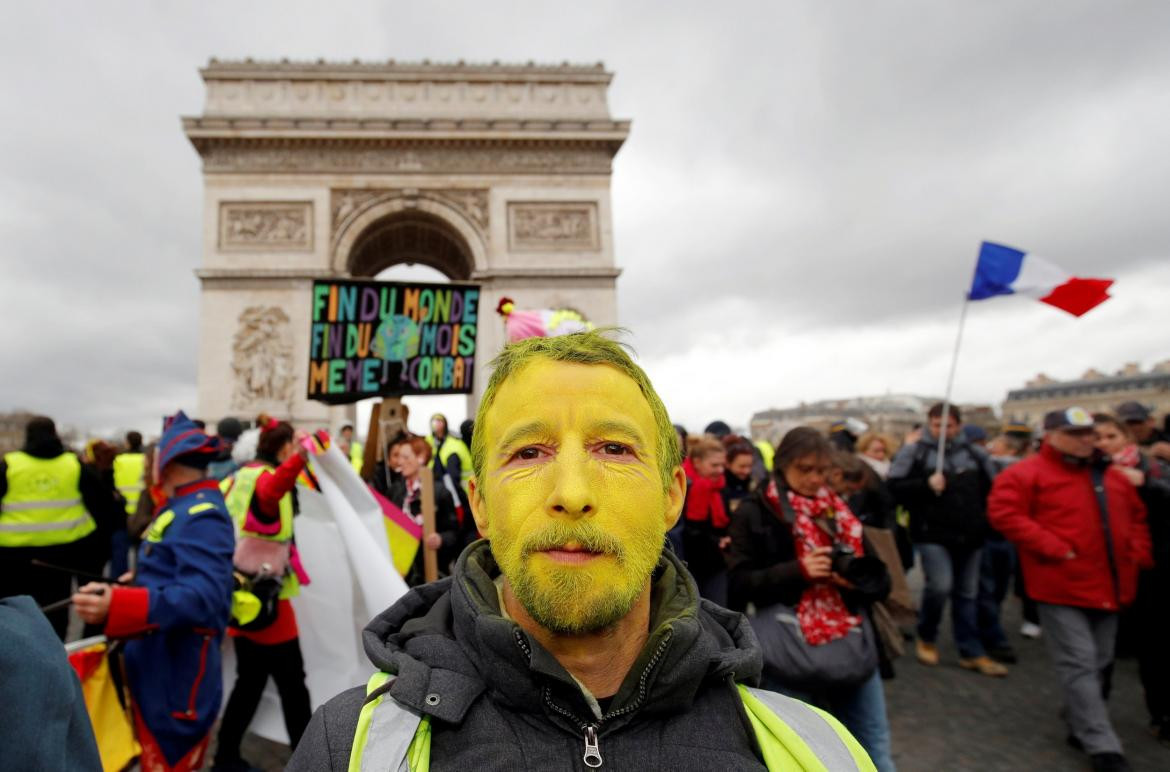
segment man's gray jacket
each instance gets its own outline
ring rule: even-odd
[[[499,572],[487,541],[470,545],[459,558],[452,578],[413,589],[364,630],[365,650],[376,667],[398,675],[388,692],[397,702],[431,719],[430,770],[584,770],[585,731],[594,726],[604,770],[765,770],[736,682],[757,684],[762,668],[761,651],[745,617],[700,599],[693,580],[673,554],[666,550],[653,577],[650,636],[640,656],[600,719],[577,683],[555,659],[515,623],[501,616],[495,579]],[[333,698],[316,712],[287,769],[292,772],[347,769],[360,709],[367,696],[365,687],[355,687]]]

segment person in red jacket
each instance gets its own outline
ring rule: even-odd
[[[990,524],[1016,545],[1029,593],[1037,601],[1048,650],[1062,682],[1070,744],[1089,753],[1095,770],[1130,770],[1109,720],[1102,687],[1102,671],[1112,660],[1119,610],[1135,598],[1139,569],[1151,565],[1151,549],[1144,504],[1126,477],[1094,453],[1093,418],[1081,407],[1047,413],[1044,420],[1045,437],[1040,452],[1007,468],[996,478],[987,504]]]
[[[728,534],[729,518],[726,512],[721,493],[725,483],[726,452],[721,442],[712,435],[704,435],[694,445],[682,466],[687,480],[684,527],[682,536],[685,560],[696,581],[701,596],[722,606],[728,606],[728,579],[725,552],[730,542]]]

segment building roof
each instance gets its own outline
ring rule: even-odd
[[[1155,372],[1085,378],[1069,381],[1049,381],[1026,387],[1009,391],[1006,401],[1013,401],[1078,395],[1096,392],[1119,391],[1146,389],[1170,389],[1170,373]]]

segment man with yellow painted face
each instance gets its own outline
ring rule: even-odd
[[[873,769],[863,750],[835,720],[797,701],[750,687],[761,677],[761,651],[744,617],[701,599],[685,566],[664,544],[665,533],[678,519],[686,489],[679,450],[668,414],[645,374],[602,330],[511,343],[496,360],[476,418],[472,449],[471,507],[482,538],[463,551],[450,578],[414,589],[365,628],[365,651],[379,671],[368,684],[342,693],[318,710],[289,764],[288,770],[357,769],[464,770],[630,769],[651,770]]]

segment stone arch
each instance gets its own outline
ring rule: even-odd
[[[399,262],[417,262],[436,268],[455,280],[469,280],[473,273],[487,267],[487,248],[480,229],[457,208],[435,196],[405,194],[376,200],[349,217],[333,239],[330,264],[333,271],[338,274],[372,276],[382,269]],[[380,245],[401,255],[398,259],[380,262],[373,255]]]

